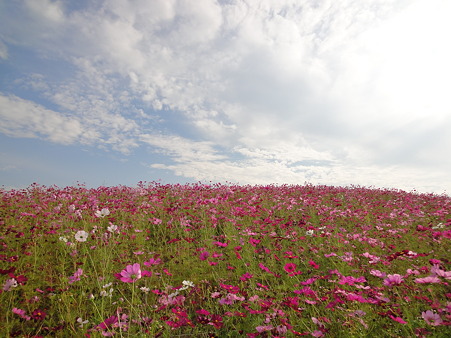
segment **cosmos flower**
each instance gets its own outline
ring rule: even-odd
[[[12,288],[14,288],[18,286],[16,279],[12,278],[6,280],[3,287],[3,291],[8,291]]]
[[[80,278],[83,274],[83,270],[80,268],[73,274],[74,275],[69,277],[69,284],[71,284],[75,282],[80,280]]]
[[[84,320],[83,322],[83,320],[80,316],[78,319],[77,317],[77,322],[80,324],[78,325],[81,329],[82,328],[84,324],[88,324],[89,322],[88,320]]]
[[[100,210],[98,210],[95,212],[95,216],[99,218],[102,218],[109,215],[110,213],[109,209],[108,208],[104,208]]]
[[[114,275],[122,281],[128,283],[133,283],[139,279],[140,279],[142,275],[141,273],[140,264],[136,263],[132,265],[127,265],[125,269],[120,272],[121,273]]]
[[[118,226],[114,224],[109,223],[111,224],[107,227],[107,231],[111,233],[116,232],[118,230]]]
[[[252,278],[253,276],[253,275],[249,273],[246,273],[244,274],[240,277],[241,282],[242,281],[246,281]]]
[[[30,316],[26,315],[26,311],[22,309],[17,308],[13,308],[12,311],[13,313],[18,315],[22,318],[26,320],[30,320],[31,318]]]
[[[386,279],[384,279],[383,284],[389,286],[398,285],[402,283],[403,282],[403,278],[401,275],[397,274],[393,274],[391,275],[387,275]]]
[[[185,280],[181,283],[185,286],[188,287],[193,287],[195,286],[193,282],[191,281]]]
[[[428,311],[422,312],[422,317],[426,322],[428,324],[434,326],[438,326],[442,324],[443,322],[443,321],[439,315],[435,313],[430,310],[426,310]]]
[[[31,315],[32,319],[36,320],[42,320],[46,317],[47,313],[44,311],[40,309],[37,309],[33,311]]]
[[[87,239],[89,235],[86,231],[82,230],[78,231],[77,232],[75,235],[75,240],[79,242],[85,242]]]
[[[415,279],[415,283],[421,283],[419,284],[430,283],[440,283],[440,279],[438,277],[434,276],[430,276],[422,278],[417,278]]]
[[[288,276],[293,276],[298,275],[303,273],[301,272],[296,270],[297,268],[296,264],[292,263],[288,263],[284,266],[284,270],[290,275]]]
[[[147,266],[150,266],[157,265],[161,263],[161,259],[160,258],[154,259],[155,258],[150,258],[149,261],[144,262],[143,264]]]

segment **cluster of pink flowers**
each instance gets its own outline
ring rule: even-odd
[[[361,188],[286,186],[157,185],[150,186],[85,189],[30,188],[27,192],[3,192],[3,203],[10,206],[2,223],[0,262],[6,267],[0,270],[2,287],[0,293],[12,301],[0,309],[0,317],[11,319],[9,328],[15,336],[32,335],[30,327],[36,324],[48,335],[71,335],[75,327],[83,335],[119,336],[124,333],[163,336],[169,332],[175,336],[184,333],[220,335],[233,328],[242,337],[334,336],[337,319],[343,331],[381,334],[382,327],[373,318],[382,318],[387,329],[411,326],[408,331],[425,337],[431,332],[442,335],[451,324],[450,263],[444,250],[451,240],[451,199],[445,196],[434,196]],[[38,267],[34,266],[38,243],[46,243],[57,243],[54,250],[61,250],[71,270],[61,279],[61,269],[50,265],[61,252],[40,252]],[[59,323],[54,299],[59,299],[76,312],[73,323]],[[96,253],[113,252],[107,266],[96,261]],[[90,306],[77,308],[80,297],[89,301]],[[27,281],[26,274],[36,285],[23,287]],[[46,273],[39,278],[34,274],[38,268]],[[411,238],[419,239],[415,246],[410,243]],[[110,266],[109,272],[97,267]],[[421,243],[434,243],[429,248]]]

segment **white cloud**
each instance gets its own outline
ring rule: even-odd
[[[47,109],[33,102],[21,99],[15,96],[5,96],[0,94],[0,131],[8,136],[35,138],[42,137],[51,141],[66,144],[70,144],[75,142],[82,137],[83,132],[80,122],[75,118],[63,115]]]
[[[241,1],[135,0],[116,0],[92,2],[74,11],[63,1],[24,1],[25,6],[7,5],[31,24],[25,27],[17,20],[0,15],[7,24],[3,34],[5,47],[0,46],[0,56],[9,54],[8,44],[29,47],[41,55],[65,62],[75,70],[55,81],[36,70],[35,78],[26,78],[30,87],[59,108],[64,114],[9,96],[8,101],[20,108],[33,107],[38,116],[49,116],[52,125],[62,124],[72,130],[83,129],[83,133],[68,133],[65,138],[46,125],[43,118],[35,118],[33,124],[25,125],[26,113],[15,119],[7,114],[12,129],[6,135],[42,135],[63,142],[86,142],[125,153],[143,145],[156,149],[174,163],[153,164],[155,168],[165,168],[185,177],[264,183],[275,181],[297,182],[309,179],[338,184],[361,180],[362,184],[404,181],[405,177],[434,175],[438,178],[451,169],[451,161],[442,159],[451,147],[451,141],[444,126],[451,126],[447,87],[451,73],[449,61],[451,54],[446,34],[451,28],[445,14],[451,9],[446,1],[406,0],[333,1],[259,0]],[[169,113],[183,118],[185,130],[174,130],[167,126]],[[197,135],[197,142],[181,135]]]
[[[8,57],[8,49],[6,45],[0,40],[0,59],[2,59],[6,60]]]
[[[148,134],[141,135],[140,140],[158,149],[163,153],[171,157],[175,162],[194,162],[198,161],[202,162],[215,161],[225,159],[223,155],[218,154],[218,151],[214,149],[214,145],[212,142],[198,141],[194,141],[174,135],[170,136],[166,135]]]
[[[44,0],[25,0],[25,4],[36,17],[40,18],[43,22],[48,21],[54,23],[58,23],[64,21],[64,15],[62,7],[62,2],[57,0],[58,1]]]
[[[133,121],[129,120],[118,114],[110,114],[99,110],[85,116],[75,116],[47,109],[40,105],[28,100],[25,100],[13,95],[6,96],[0,93],[0,131],[6,135],[14,137],[41,138],[57,143],[64,144],[72,144],[76,143],[96,145],[105,149],[109,146],[114,150],[127,154],[134,148],[138,146],[133,136],[136,131],[137,126]]]

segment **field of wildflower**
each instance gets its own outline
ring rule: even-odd
[[[1,190],[0,231],[0,337],[100,337],[104,336],[139,337],[451,337],[451,200],[450,196],[382,189],[304,185],[254,186],[211,184],[167,185],[141,182],[135,187],[118,186],[89,189],[81,185],[63,188],[33,185],[21,190]]]

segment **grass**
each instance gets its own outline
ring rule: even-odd
[[[449,337],[451,318],[451,265],[449,252],[451,235],[451,198],[445,195],[423,194],[361,187],[299,186],[177,185],[141,183],[136,187],[103,187],[88,189],[82,186],[61,188],[34,185],[22,190],[1,191],[0,238],[0,282],[3,286],[0,295],[0,337],[99,337],[103,336],[134,337],[290,337],[298,336],[331,337]]]

